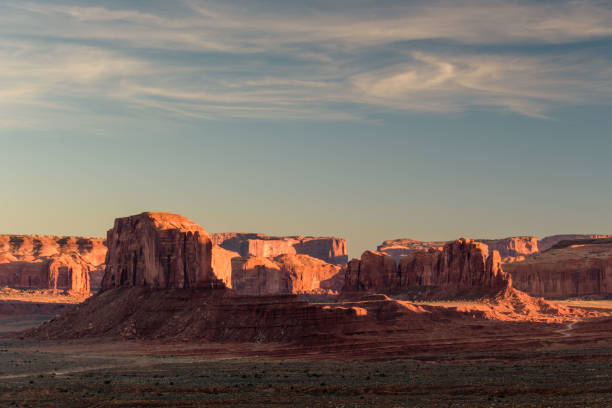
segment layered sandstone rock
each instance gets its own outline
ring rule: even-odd
[[[250,233],[212,233],[211,237],[213,244],[228,250],[239,253],[243,257],[251,256],[264,257],[274,257],[285,254],[302,254],[317,258],[329,263],[336,264],[345,264],[348,259],[345,239],[332,237],[306,237],[302,236],[280,237],[269,236],[264,234]]]
[[[36,235],[0,235],[0,285],[21,289],[46,289],[66,291],[76,294],[88,295],[92,286],[90,282],[90,275],[98,273],[104,269],[104,261],[106,253],[106,247],[102,238],[44,236]]]
[[[285,254],[272,258],[259,257],[253,256],[236,258],[232,258],[232,272],[231,285],[232,289],[241,294],[250,295],[295,294],[330,294],[338,292],[341,288],[343,283],[342,270],[339,266],[330,264],[309,256],[300,254],[294,255]]]
[[[542,253],[528,257],[524,261],[505,265],[504,269],[511,274],[515,287],[532,295],[554,298],[584,296],[606,296],[612,294],[612,238],[592,239],[564,241],[557,241],[556,246]]]
[[[401,258],[400,265],[396,266],[392,256],[380,252],[366,251],[361,258],[353,260],[348,264],[343,292],[370,290],[388,292],[395,292],[417,287],[438,287],[441,293],[450,296],[457,295],[462,292],[472,292],[476,294],[495,292],[509,288],[511,284],[511,277],[501,269],[501,258],[496,250],[489,254],[488,247],[484,244],[467,239],[462,239],[445,244],[442,248],[437,247],[413,252]]]
[[[145,286],[153,288],[176,288],[207,287],[224,284],[213,274],[212,263],[212,243],[207,233],[203,228],[184,217],[176,214],[153,212],[146,212],[138,215],[116,219],[113,228],[109,230],[107,238],[108,250],[106,261],[106,270],[102,284],[103,290],[121,286]]]

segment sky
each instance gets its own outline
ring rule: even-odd
[[[352,257],[389,239],[451,240],[459,237],[488,238],[565,233],[612,233],[612,3],[605,1],[336,1],[252,0],[196,1],[43,1],[5,0],[0,3],[0,168],[1,174],[0,233],[104,236],[115,218],[152,210],[180,213],[212,232],[235,231],[288,235],[345,236]]]

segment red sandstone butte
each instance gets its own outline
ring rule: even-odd
[[[433,248],[413,252],[401,258],[400,265],[397,267],[391,256],[380,252],[366,251],[361,258],[350,261],[347,269],[343,291],[373,291],[395,292],[417,287],[435,287],[448,296],[454,296],[463,292],[478,295],[500,291],[511,287],[511,276],[502,270],[499,252],[493,251],[490,255],[488,247],[484,244],[463,238],[446,244],[441,248]]]
[[[109,230],[107,238],[108,250],[106,261],[106,270],[102,284],[104,290],[121,286],[144,286],[154,288],[184,288],[224,286],[222,282],[214,275],[212,267],[212,243],[206,231],[198,225],[184,217],[176,214],[156,212],[146,212],[138,215],[116,219],[113,228]]]
[[[89,295],[91,289],[98,289],[100,285],[91,282],[91,275],[95,275],[104,269],[104,261],[106,253],[106,248],[102,238],[71,237],[65,236],[16,235],[0,235],[0,285],[20,289],[45,289],[67,291],[73,294]]]
[[[253,256],[270,258],[286,254],[301,254],[320,259],[328,263],[343,265],[348,261],[345,239],[333,237],[312,237],[300,236],[276,237],[255,233],[214,233],[210,235],[214,244],[228,250],[239,253],[243,257]]]

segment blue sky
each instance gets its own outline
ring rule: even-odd
[[[151,210],[179,212],[210,230],[345,236],[352,256],[391,238],[439,239],[612,231],[612,191],[609,176],[612,172],[612,4],[601,1],[430,1],[426,2],[350,1],[299,2],[289,1],[8,1],[0,3],[0,164],[3,176],[0,222],[1,232],[104,235],[115,217]]]

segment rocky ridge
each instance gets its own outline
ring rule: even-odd
[[[386,293],[400,292],[412,289],[429,288],[429,297],[481,296],[500,292],[512,286],[512,278],[501,268],[501,259],[497,250],[490,253],[486,244],[463,238],[446,244],[442,247],[433,247],[426,250],[419,250],[402,257],[398,266],[391,256],[383,252],[366,251],[360,259],[353,259],[348,264],[343,292],[364,291],[378,291]]]

